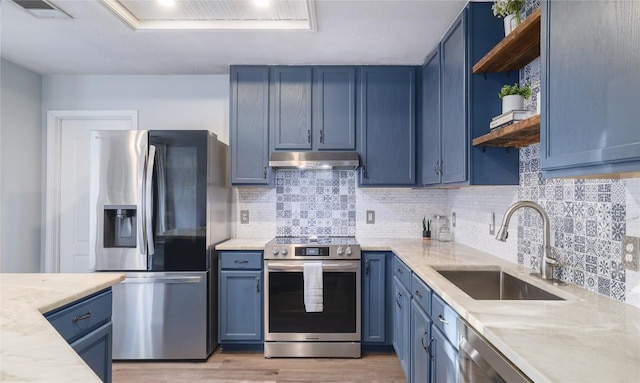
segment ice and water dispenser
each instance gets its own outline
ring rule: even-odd
[[[104,248],[117,247],[124,247],[135,248],[137,236],[137,207],[134,205],[108,205],[104,207]]]

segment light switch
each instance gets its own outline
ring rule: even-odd
[[[240,223],[243,224],[249,224],[249,210],[241,210],[240,213]]]
[[[367,210],[366,213],[366,224],[375,224],[375,211],[373,210]]]

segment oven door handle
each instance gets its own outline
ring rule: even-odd
[[[489,364],[471,344],[465,338],[461,338],[459,344],[459,348],[479,367],[490,381],[494,383],[506,383],[493,367]]]
[[[337,263],[322,263],[322,267],[323,271],[351,271],[359,269],[359,265],[356,263],[343,264]],[[303,265],[291,265],[280,263],[276,264],[270,263],[272,264],[267,264],[267,271],[303,271]]]

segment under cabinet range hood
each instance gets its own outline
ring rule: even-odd
[[[344,152],[332,151],[330,152],[271,152],[269,159],[269,166],[278,169],[353,169],[357,169],[359,165],[359,157],[357,152]]]

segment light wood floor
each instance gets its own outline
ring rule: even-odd
[[[262,353],[233,353],[216,351],[206,362],[186,363],[177,362],[167,363],[145,362],[113,362],[113,383],[145,382],[162,383],[166,382],[177,383],[181,382],[196,383],[204,382],[211,383],[266,383],[289,382],[327,382],[354,383],[358,382],[377,383],[406,383],[398,360],[394,354],[365,354],[361,359],[339,359],[283,358],[265,359]]]

